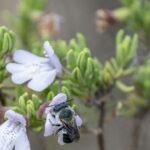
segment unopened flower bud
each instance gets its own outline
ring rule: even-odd
[[[60,30],[60,25],[62,21],[62,17],[56,14],[46,14],[44,15],[39,18],[38,25],[37,24],[38,31],[41,36],[52,36],[57,35]]]
[[[98,32],[103,32],[111,25],[117,22],[117,18],[115,16],[112,11],[103,9],[99,9],[98,11],[97,9],[96,16],[96,22],[95,20],[97,29]]]

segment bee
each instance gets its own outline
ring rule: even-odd
[[[78,129],[77,124],[75,118],[75,113],[72,109],[72,107],[71,109],[66,102],[62,103],[58,105],[57,104],[54,108],[54,112],[57,113],[59,112],[59,118],[62,124],[62,127],[58,129],[57,133],[58,132],[61,130],[63,131],[63,139],[64,143],[72,143],[74,141],[78,141],[80,139],[79,128]]]
[[[41,106],[39,110],[39,116],[43,116],[42,115],[44,111],[46,115],[45,129],[44,136],[49,136],[53,134],[59,135],[58,136],[58,143],[61,145],[74,142],[74,141],[78,141],[80,138],[79,128],[82,124],[82,120],[68,104],[68,102],[67,98],[66,94],[62,93],[59,93],[54,97],[50,103],[46,103],[42,105]]]
[[[53,111],[54,112],[52,116],[55,118],[56,116],[57,115],[61,123],[59,124],[51,124],[54,126],[59,127],[57,131],[55,132],[57,133],[61,131],[62,132],[63,140],[64,143],[71,143],[75,141],[78,141],[80,139],[79,128],[78,129],[77,124],[75,118],[75,113],[72,109],[72,108],[68,106],[67,102],[64,102],[54,106]],[[52,120],[48,120],[51,122],[52,123]]]

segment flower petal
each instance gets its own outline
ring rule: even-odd
[[[11,73],[15,73],[19,72],[24,71],[25,67],[24,69],[24,65],[20,64],[12,63],[10,63],[6,65],[6,67],[7,71]]]
[[[16,123],[18,122],[25,126],[26,126],[26,121],[24,117],[22,115],[15,112],[11,110],[7,110],[5,113],[5,116],[4,117],[11,121],[11,122]]]
[[[75,118],[78,128],[79,127],[83,124],[82,118],[81,120],[80,116],[76,115]]]
[[[30,145],[26,132],[22,132],[22,133],[17,139],[15,143],[15,150],[31,150]]]
[[[60,77],[62,73],[62,67],[60,62],[58,58],[55,54],[53,49],[47,40],[44,44],[44,48],[46,53],[50,59],[52,64],[54,65],[57,71],[57,73]]]
[[[25,71],[12,74],[12,78],[11,76],[12,81],[16,84],[22,84],[26,82],[32,78],[32,74],[28,71],[30,70],[25,70]]]
[[[54,105],[58,105],[59,104],[67,101],[67,97],[66,94],[62,93],[60,93],[56,95],[53,99],[49,106]]]
[[[45,71],[37,73],[39,74],[34,75],[32,80],[28,83],[28,87],[33,90],[39,92],[40,92],[47,88],[54,80],[56,76],[56,70],[51,70],[49,71]]]
[[[13,60],[19,63],[24,63],[39,62],[48,62],[49,60],[49,59],[37,56],[27,51],[23,50],[18,50],[14,52],[13,56]]]
[[[14,146],[16,141],[20,135],[24,132],[25,132],[25,128],[22,124],[14,123],[9,120],[8,120],[0,126],[0,150],[12,150]]]
[[[11,110],[9,110],[5,112],[5,118],[8,118],[8,120],[0,126],[0,150],[12,150],[14,147],[15,145],[15,150],[30,150],[30,145],[26,134],[26,130],[25,125],[26,127],[26,121],[24,117],[22,115],[15,112]]]
[[[53,134],[54,133],[54,129],[52,128],[54,128],[50,122],[49,118],[50,120],[50,115],[52,114],[47,114],[45,126],[44,136],[49,136]]]

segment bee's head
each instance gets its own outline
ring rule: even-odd
[[[66,108],[61,111],[59,116],[60,120],[64,121],[62,122],[67,122],[68,123],[73,121],[74,112],[70,109],[68,108]]]

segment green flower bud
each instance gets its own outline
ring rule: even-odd
[[[93,66],[93,62],[92,58],[88,58],[87,63],[87,64],[84,76],[87,77],[88,77],[93,74],[93,70],[94,70]]]
[[[80,69],[77,67],[73,70],[72,75],[73,79],[75,79],[77,81],[82,81],[82,77]]]
[[[1,49],[0,57],[1,57],[6,53],[12,50],[13,50],[15,41],[14,33],[11,31],[10,31],[5,27],[0,27],[0,51]]]
[[[61,90],[61,91],[67,95],[68,99],[71,97],[70,91],[67,87],[63,86]]]
[[[85,48],[87,44],[85,38],[81,33],[77,33],[77,38],[81,49],[84,49]]]
[[[70,50],[69,50],[66,57],[67,61],[67,65],[69,67],[67,68],[74,69],[76,65],[76,58],[75,53],[72,49]]]
[[[40,105],[42,102],[38,97],[37,95],[33,94],[32,96],[32,100],[34,104],[35,110],[38,110]]]
[[[86,49],[84,49],[78,56],[77,61],[77,65],[80,69],[82,73],[84,73],[86,68],[87,62],[87,60],[90,55],[89,51]]]
[[[71,39],[70,42],[70,48],[76,51],[80,51],[81,50],[77,43],[76,44],[76,40],[75,39]]]
[[[36,110],[35,112],[34,104],[32,100],[28,100],[27,103],[26,107],[27,111],[27,116],[30,118],[36,115]]]
[[[128,93],[134,91],[134,86],[127,86],[123,83],[121,81],[117,81],[116,84],[117,87],[122,91],[126,93]]]
[[[107,85],[111,85],[113,82],[113,80],[110,73],[107,71],[105,71],[104,74],[104,81]]]
[[[20,96],[18,100],[18,101],[20,108],[24,110],[25,112],[26,108],[26,102],[27,102],[23,96]]]
[[[52,100],[55,95],[53,91],[50,91],[47,96],[47,100],[50,101]]]

